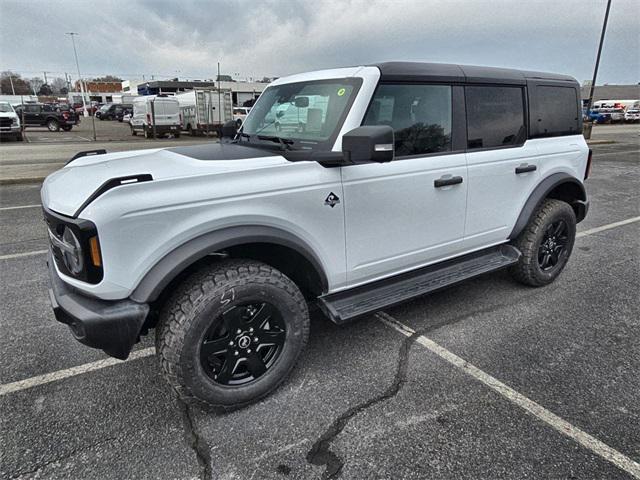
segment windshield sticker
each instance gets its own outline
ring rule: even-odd
[[[345,94],[346,90],[345,88],[341,88],[337,91],[337,95],[339,96],[343,96]]]

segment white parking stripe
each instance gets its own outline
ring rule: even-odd
[[[23,380],[11,383],[0,385],[0,396],[60,380],[97,370],[107,367],[124,363],[153,355],[155,354],[155,347],[148,348],[132,352],[128,359],[124,361],[113,358],[109,358],[58,371],[53,372],[33,377]]]
[[[482,383],[515,404],[524,409],[561,433],[569,437],[586,448],[625,471],[635,478],[640,480],[640,464],[551,412],[475,366],[425,336],[417,336],[416,342],[446,361]],[[381,322],[408,337],[414,334],[415,330],[403,324],[384,312],[375,314]]]
[[[48,250],[38,250],[36,251],[32,251],[20,253],[4,255],[0,255],[0,260],[7,260],[17,258],[27,257],[32,256],[44,254],[48,253]]]
[[[589,235],[621,226],[629,224],[640,221],[640,216],[634,217],[628,219],[594,228],[577,233],[576,238],[580,238]]]
[[[31,208],[39,208],[42,206],[39,204],[36,204],[32,205],[15,206],[9,207],[0,207],[0,211],[13,210]]]

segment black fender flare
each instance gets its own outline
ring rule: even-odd
[[[562,184],[570,183],[579,187],[580,197],[575,200],[584,204],[581,208],[584,212],[582,218],[578,218],[578,222],[582,220],[586,214],[586,210],[588,206],[586,203],[587,198],[584,186],[578,179],[566,173],[560,172],[549,176],[540,182],[530,195],[520,213],[514,227],[511,232],[508,238],[511,240],[516,238],[522,231],[529,222],[535,211],[545,198],[556,188]]]
[[[207,233],[186,242],[168,253],[149,270],[138,284],[130,297],[134,302],[145,303],[155,301],[166,286],[189,266],[208,255],[233,246],[252,243],[269,243],[287,247],[296,251],[305,257],[318,273],[324,291],[328,291],[328,281],[322,263],[313,250],[307,243],[295,235],[279,228],[274,227],[255,225],[257,226],[241,226],[225,228]]]

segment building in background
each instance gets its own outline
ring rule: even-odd
[[[634,85],[606,85],[596,86],[594,89],[593,101],[602,100],[636,99],[640,98],[640,87],[639,83]],[[589,82],[585,82],[581,88],[581,93],[582,99],[589,99]]]

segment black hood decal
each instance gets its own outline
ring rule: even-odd
[[[166,150],[199,160],[209,161],[216,160],[235,160],[264,157],[278,156],[279,152],[274,151],[247,145],[241,145],[233,143],[205,143],[207,144],[168,148]]]

